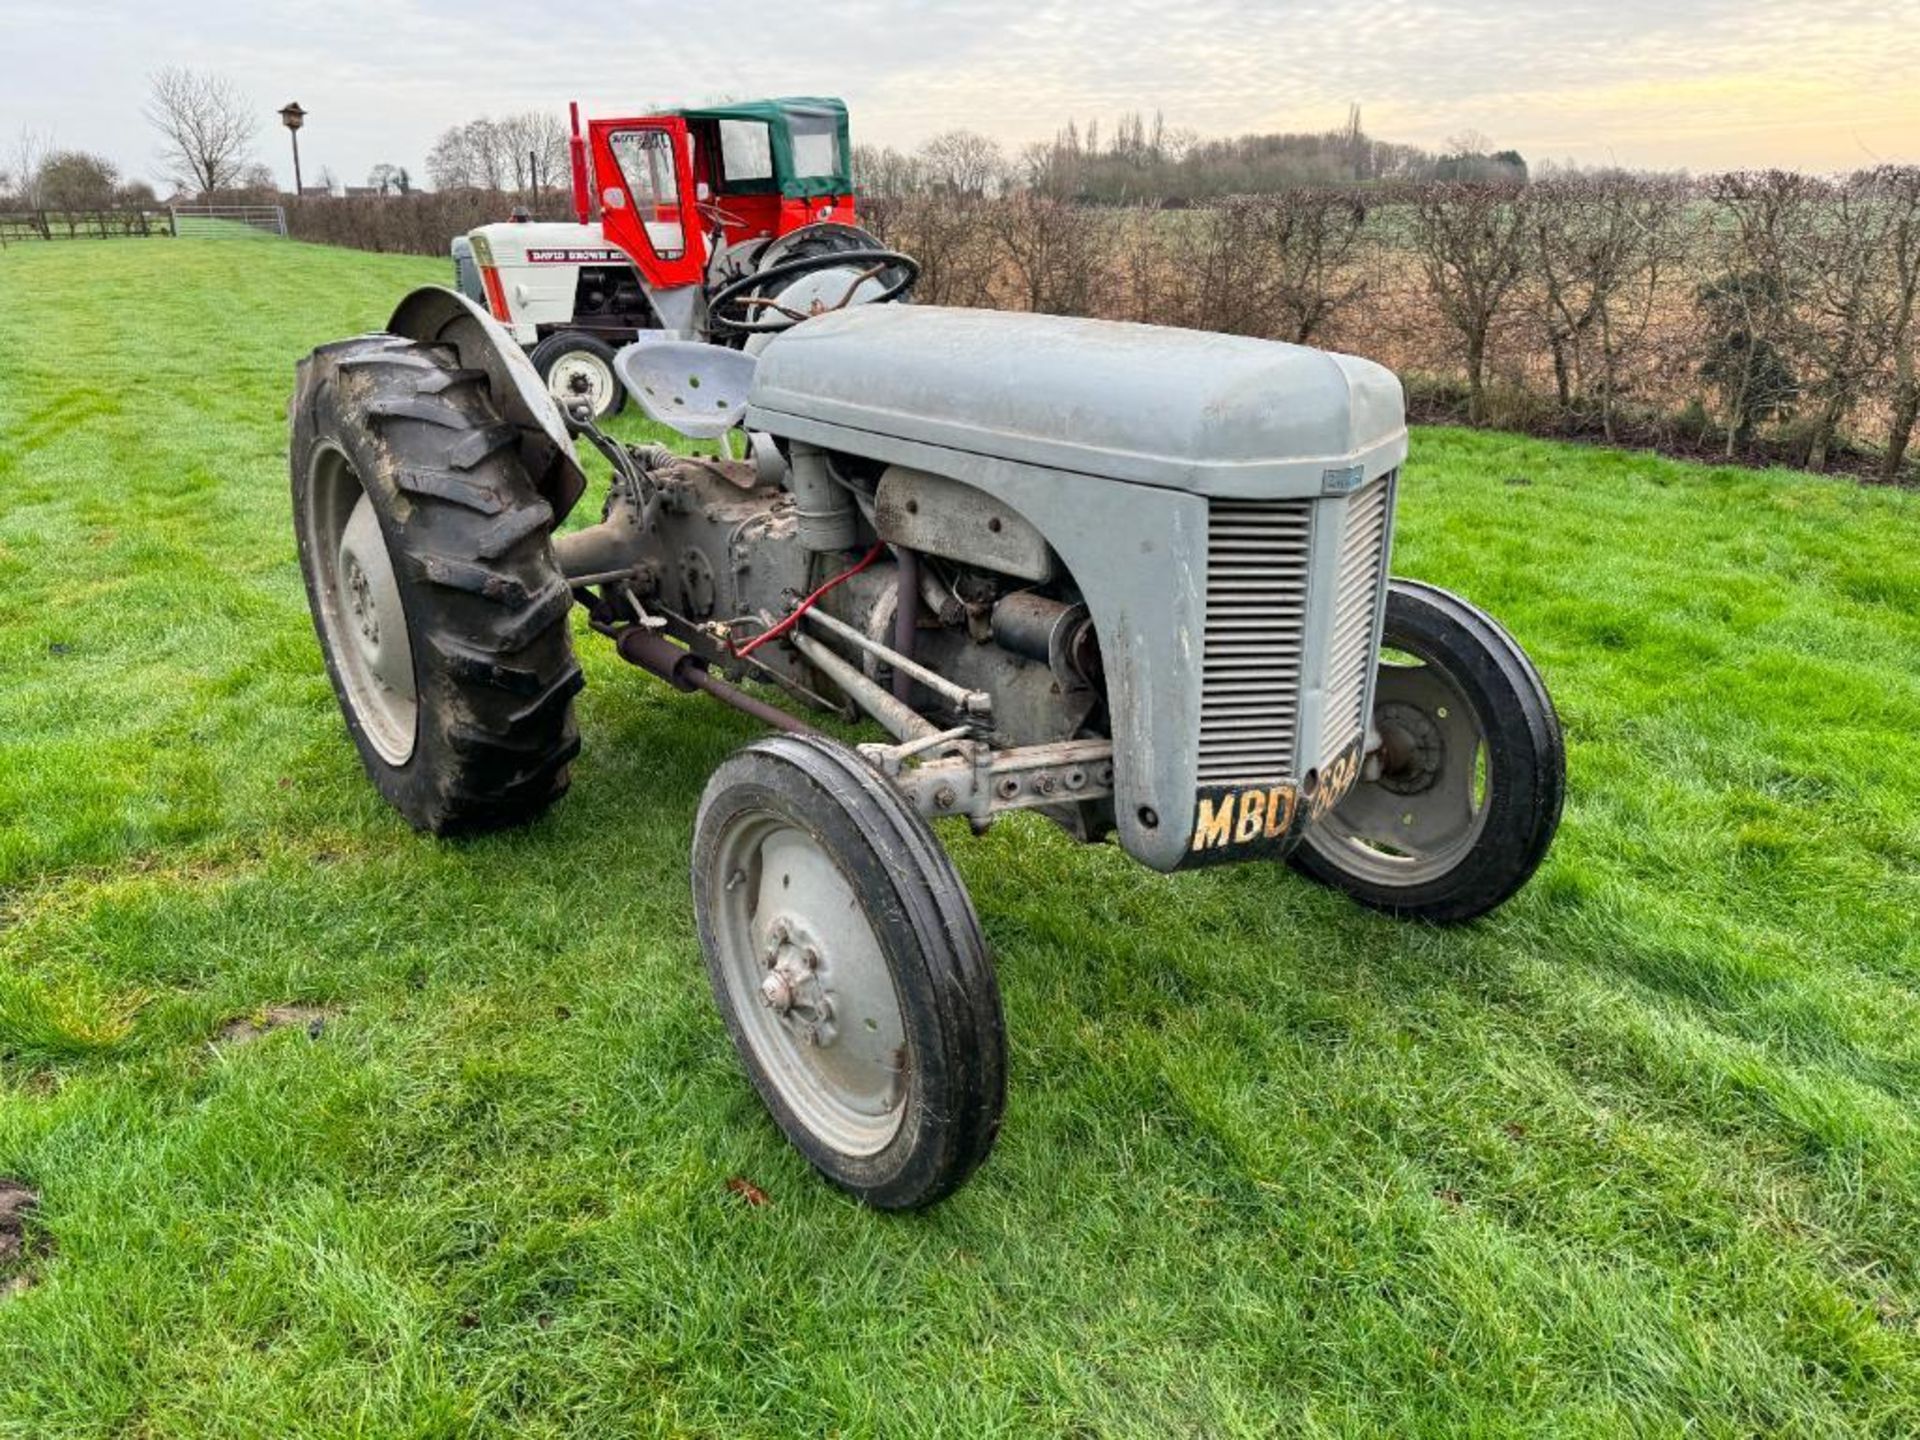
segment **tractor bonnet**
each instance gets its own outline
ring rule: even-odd
[[[1098,320],[924,306],[867,306],[822,315],[774,339],[761,355],[747,418],[749,425],[783,434],[792,418],[1055,470],[1070,471],[1225,498],[1277,498],[1343,492],[1399,466],[1408,446],[1402,389],[1391,371],[1366,360],[1270,341]]]

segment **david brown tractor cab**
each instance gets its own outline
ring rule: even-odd
[[[612,368],[617,349],[645,338],[695,339],[756,346],[750,335],[781,306],[803,313],[901,295],[918,272],[910,259],[886,250],[857,223],[846,107],[833,98],[783,98],[588,122],[583,134],[575,105],[572,156],[574,222],[505,222],[482,226],[452,243],[459,288],[493,315],[530,355],[558,402],[587,402],[597,419],[620,408],[624,395]]]
[[[814,316],[783,303],[750,323],[773,333],[756,352],[679,339],[628,348],[618,372],[647,412],[694,435],[743,426],[764,437],[751,462],[689,458],[611,440],[576,403],[573,424],[613,466],[598,524],[557,530],[585,485],[565,419],[521,352],[488,314],[449,291],[408,296],[382,333],[324,346],[301,364],[293,411],[292,490],[302,566],[327,668],[369,777],[409,822],[436,833],[526,823],[565,793],[577,748],[572,609],[624,658],[681,691],[716,698],[781,732],[740,747],[709,778],[693,829],[692,905],[716,1002],[748,1074],[783,1131],[821,1172],[878,1207],[920,1206],[954,1189],[990,1151],[1002,1117],[1007,1051],[994,968],[967,892],[929,822],[964,819],[977,831],[1024,810],[1158,870],[1277,861],[1397,917],[1443,924],[1481,917],[1516,894],[1545,855],[1560,817],[1566,767],[1559,725],[1542,680],[1513,638],[1462,598],[1389,574],[1397,489],[1409,442],[1398,380],[1371,362],[1263,340],[1041,315],[871,304]],[[857,748],[814,730],[795,708],[869,722]]]

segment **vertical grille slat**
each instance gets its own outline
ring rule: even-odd
[[[1202,786],[1274,782],[1310,765],[1326,765],[1366,729],[1375,632],[1391,509],[1391,475],[1373,481],[1343,500],[1214,501],[1209,505],[1206,607],[1197,779]],[[1338,550],[1325,550],[1328,573],[1313,577],[1314,528],[1319,519],[1340,525]],[[1301,732],[1303,676],[1321,676],[1324,705],[1306,734]],[[1320,620],[1309,614],[1310,580],[1318,580],[1310,598]]]
[[[1289,774],[1294,757],[1301,667],[1304,652],[1313,501],[1212,502],[1209,508],[1205,630],[1197,779],[1202,786],[1268,780]]]
[[[1390,479],[1382,477],[1349,497],[1334,596],[1334,623],[1326,682],[1326,726],[1319,764],[1329,763],[1358,735],[1365,734],[1373,657],[1373,636],[1381,587],[1384,582],[1385,545],[1389,516]]]

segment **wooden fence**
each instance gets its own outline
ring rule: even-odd
[[[86,211],[57,211],[45,210],[0,212],[0,246],[19,242],[67,239],[166,236],[173,234],[172,222],[165,211],[135,208]]]

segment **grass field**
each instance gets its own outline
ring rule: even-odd
[[[645,680],[584,633],[583,751],[570,797],[528,832],[442,844],[409,833],[364,782],[320,667],[288,533],[284,407],[295,359],[314,343],[380,324],[397,293],[445,266],[300,246],[175,242],[12,247],[0,266],[0,1175],[39,1192],[16,1256],[0,1258],[0,1435],[992,1435],[1915,1433],[1920,1402],[1920,495],[1460,432],[1416,435],[1396,568],[1464,591],[1507,621],[1543,666],[1570,736],[1572,794],[1558,844],[1532,886],[1489,922],[1447,933],[1398,926],[1269,868],[1160,877],[1031,822],[950,840],[997,954],[1012,1040],[1011,1108],[996,1156],[956,1199],[918,1218],[868,1214],[813,1178],[752,1097],[711,1005],[692,928],[685,860],[698,788],[752,724]]]

